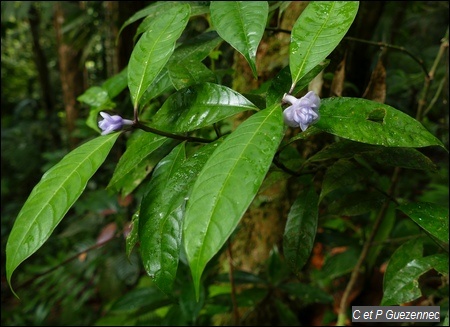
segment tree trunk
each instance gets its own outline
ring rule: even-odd
[[[54,93],[52,89],[49,77],[50,77],[50,72],[47,65],[47,60],[40,44],[39,40],[40,34],[39,30],[40,20],[39,14],[34,4],[31,4],[29,12],[29,21],[33,44],[34,59],[38,75],[39,82],[41,91],[41,99],[42,105],[46,113],[48,119],[53,111],[55,102]]]
[[[76,147],[79,141],[73,134],[76,126],[75,124],[78,116],[79,104],[76,98],[84,91],[84,84],[83,71],[80,65],[81,55],[81,50],[73,47],[64,37],[62,29],[64,24],[66,15],[64,11],[64,3],[60,2],[56,2],[55,7],[54,23],[58,48],[58,53],[59,69],[63,95],[63,99],[66,116],[66,124],[68,135],[68,143],[70,150]]]

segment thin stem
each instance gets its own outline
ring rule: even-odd
[[[84,250],[83,250],[68,258],[59,264],[43,272],[36,275],[19,285],[17,288],[18,289],[22,288],[30,284],[37,279],[50,273],[76,259],[81,255],[96,249],[110,242],[116,238],[120,233],[113,237],[112,237],[102,242],[93,245]]]
[[[426,78],[430,78],[427,70],[422,60],[416,57],[415,55],[405,48],[400,46],[391,45],[383,42],[378,42],[365,40],[352,37],[344,37],[345,40],[351,41],[368,44],[381,47],[384,48],[388,48],[400,51],[405,53],[410,56],[413,60],[417,62],[423,71],[426,77]]]
[[[364,245],[355,267],[352,272],[350,279],[343,294],[340,304],[338,319],[336,325],[339,326],[345,326],[347,318],[347,310],[349,303],[348,304],[349,297],[356,283],[360,273],[363,264],[367,256],[376,234],[377,233],[382,221],[385,216],[390,203],[388,200],[383,205],[376,218],[374,224],[372,228],[369,236]],[[389,189],[386,193],[392,196],[393,193],[398,181],[398,177],[401,169],[398,167],[396,167],[393,173],[391,180],[391,184]]]
[[[170,133],[158,130],[145,125],[141,123],[137,120],[135,118],[134,124],[133,122],[132,128],[136,128],[152,133],[170,138],[179,140],[184,141],[192,142],[205,143],[210,143],[214,141],[215,140],[212,140],[201,138],[189,136],[186,136],[175,134]]]
[[[423,109],[426,104],[426,100],[431,83],[434,78],[435,73],[440,62],[445,52],[449,48],[448,33],[448,28],[447,30],[446,36],[442,39],[439,51],[434,61],[433,65],[424,82],[424,88],[423,86],[422,96],[419,100],[419,104],[416,116],[417,121],[421,121],[423,117]]]
[[[234,269],[233,265],[232,246],[232,245],[229,239],[228,242],[227,253],[229,265],[229,276],[231,287],[231,297],[233,309],[233,312],[234,326],[239,326],[240,322],[239,310],[236,298],[236,289],[233,275]]]
[[[424,110],[423,114],[424,118],[433,107],[437,101],[441,93],[446,80],[445,76],[444,78],[442,78],[437,90],[433,98],[430,102],[429,106]]]

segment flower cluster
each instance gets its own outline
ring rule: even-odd
[[[291,104],[292,105],[284,110],[283,115],[285,124],[291,127],[300,127],[303,132],[308,128],[308,126],[314,123],[319,119],[319,115],[320,99],[313,91],[309,91],[306,95],[298,99],[291,95],[285,94],[282,100]]]
[[[123,119],[122,117],[118,115],[114,115],[112,116],[104,112],[100,112],[100,114],[104,119],[98,122],[98,126],[102,131],[101,135],[106,135],[111,133],[122,129],[124,125],[132,125],[133,121],[127,119]]]

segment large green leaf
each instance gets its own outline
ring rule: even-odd
[[[254,77],[257,78],[256,63],[256,53],[265,29],[268,15],[268,5],[267,1],[212,1],[210,6],[211,20],[219,35],[227,42],[243,55],[251,67]]]
[[[277,148],[283,136],[284,129],[280,105],[274,105],[255,114],[242,123],[234,132],[230,134],[211,156],[200,173],[194,185],[187,204],[185,220],[183,231],[186,254],[191,270],[197,294],[200,286],[200,278],[207,263],[219,250],[234,230],[253,199],[257,193],[267,173]]]
[[[175,49],[166,66],[159,74],[141,98],[141,105],[144,106],[147,102],[165,92],[167,92],[171,89],[173,83],[179,89],[181,88],[181,84],[183,83],[181,74],[177,74],[178,78],[174,80],[173,77],[169,76],[169,69],[171,70],[173,75],[174,71],[185,69],[191,72],[192,70],[189,66],[189,62],[196,61],[196,65],[203,65],[202,69],[204,70],[205,68],[201,61],[207,57],[210,53],[222,40],[215,31],[208,31],[210,32],[203,33],[185,42]],[[193,77],[188,81],[192,84]]]
[[[181,237],[182,201],[173,207],[169,207],[165,205],[169,199],[163,195],[174,189],[168,190],[168,181],[179,168],[182,163],[186,158],[185,143],[181,143],[176,147],[163,159],[158,164],[155,168],[150,181],[147,185],[146,191],[141,204],[139,220],[139,237],[141,244],[140,252],[143,261],[144,267],[151,278],[158,281],[162,280],[167,282],[156,282],[160,289],[166,294],[170,292],[175,277],[178,264],[178,258],[180,250]]]
[[[175,48],[175,43],[182,33],[189,19],[190,11],[190,6],[187,4],[173,4],[173,6],[162,14],[153,18],[147,30],[141,37],[134,48],[129,61],[128,70],[128,84],[133,104],[137,109],[140,98],[162,70],[169,59]]]
[[[399,206],[398,209],[407,215],[422,228],[430,234],[446,244],[449,244],[449,219],[448,208],[434,203],[420,202],[410,203]]]
[[[6,248],[6,268],[7,280],[10,285],[12,273],[25,260],[38,250],[48,238],[70,208],[79,197],[85,188],[87,183],[106,158],[120,133],[114,133],[109,135],[98,137],[80,146],[68,154],[58,163],[45,173],[40,181],[34,188],[20,211],[9,236]]]
[[[392,148],[362,143],[343,139],[338,142],[334,142],[324,148],[309,158],[307,161],[312,162],[332,159],[345,158],[362,158],[368,162],[375,163],[382,165],[394,166],[411,169],[416,169],[436,171],[436,166],[430,159],[414,148],[404,148],[398,147]]]
[[[119,160],[112,177],[107,187],[109,189],[118,192],[125,196],[131,193],[153,169],[155,166],[179,141],[174,140],[158,135],[141,131],[136,131],[133,136],[128,141],[126,150]]]
[[[151,122],[152,126],[160,130],[176,133],[179,132],[186,132],[198,129],[207,126],[243,111],[250,110],[257,110],[256,106],[240,94],[232,89],[220,85],[209,83],[203,83],[180,90],[168,98],[160,109],[154,116]]]
[[[141,246],[140,251],[144,267],[155,283],[165,294],[170,294],[176,275],[181,244],[182,228],[182,220],[184,212],[185,199],[192,184],[206,161],[219,144],[217,141],[201,147],[193,156],[184,161],[184,144],[181,144],[159,163],[155,170],[141,204],[139,223],[140,242]]]
[[[292,78],[292,84],[291,89],[293,89],[299,80],[312,69],[326,58],[336,47],[345,35],[353,22],[358,10],[359,5],[359,1],[314,1],[309,3],[296,22],[293,27],[291,35],[290,54],[290,66]]]
[[[283,251],[288,265],[297,276],[310,257],[314,242],[317,230],[318,216],[318,197],[311,182],[310,187],[301,191],[290,210],[288,216],[283,237]]]
[[[359,142],[390,147],[422,147],[436,145],[443,146],[442,142],[430,133],[423,125],[413,118],[406,114],[388,105],[360,98],[352,98],[340,97],[323,99],[319,110],[320,114],[320,118],[314,126],[324,131],[337,136]]]

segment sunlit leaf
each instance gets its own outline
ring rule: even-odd
[[[329,98],[323,99],[319,110],[320,114],[320,118],[314,126],[324,131],[350,140],[377,145],[381,145],[389,147],[422,147],[436,145],[443,147],[443,143],[430,133],[423,125],[413,118],[406,114],[385,104],[382,104],[365,99],[341,97],[343,98]]]
[[[302,13],[294,25],[291,35],[290,54],[290,66],[292,78],[292,85],[292,89],[300,79],[312,69],[326,58],[336,47],[345,35],[356,17],[359,5],[359,1],[311,1]]]
[[[15,269],[25,260],[38,250],[49,237],[65,215],[84,190],[89,180],[104,161],[118,137],[121,133],[113,133],[105,136],[98,137],[80,146],[68,154],[58,163],[45,173],[38,184],[34,188],[20,211],[9,236],[6,248],[6,267],[7,281],[11,286],[11,277]]]
[[[202,83],[180,90],[168,98],[163,105],[160,110],[156,113],[151,122],[152,126],[160,130],[171,132],[186,132],[198,129],[207,126],[243,111],[252,110],[257,110],[257,107],[239,93],[227,87],[210,83]]]
[[[243,55],[251,67],[254,77],[257,78],[256,63],[256,53],[265,29],[268,15],[268,5],[267,1],[212,1],[210,5],[211,19],[214,26],[221,37]]]
[[[175,43],[182,33],[189,19],[190,11],[190,6],[187,4],[174,4],[162,14],[157,16],[152,19],[147,31],[142,35],[135,46],[131,55],[128,67],[128,84],[134,108],[138,107],[139,100],[161,71],[169,59],[175,48]]]
[[[200,173],[195,183],[187,205],[183,232],[185,249],[191,270],[197,295],[200,285],[200,278],[207,263],[219,250],[234,230],[253,199],[257,193],[269,168],[276,150],[283,136],[283,125],[280,105],[274,105],[255,114],[242,123],[234,132],[230,134],[211,156]]]
[[[317,230],[318,216],[318,196],[313,187],[308,187],[301,191],[298,195],[288,214],[287,220],[283,237],[283,251],[288,265],[297,276],[308,260],[311,254]]]

